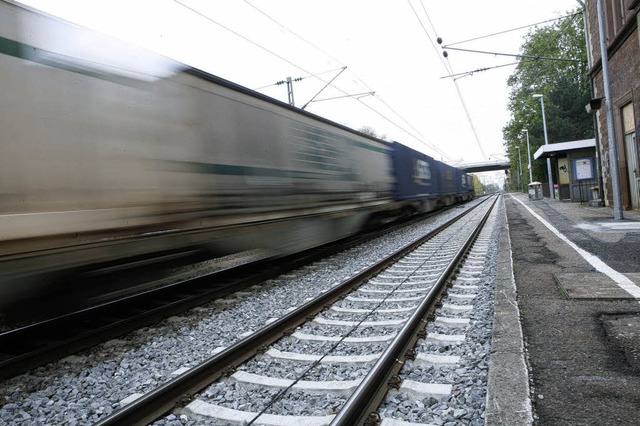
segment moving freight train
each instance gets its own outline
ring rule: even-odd
[[[379,140],[216,77],[10,2],[0,1],[0,75],[3,85],[0,107],[0,305],[55,282],[59,276],[118,261],[201,247],[218,256],[257,248],[277,257],[352,235],[370,224],[402,215],[428,211],[472,198],[473,187],[467,174],[402,145]]]

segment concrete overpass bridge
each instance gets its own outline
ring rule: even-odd
[[[491,171],[506,170],[510,168],[511,166],[509,162],[505,160],[500,161],[491,161],[475,163],[465,163],[455,166],[459,169],[463,170],[468,173],[484,172]]]

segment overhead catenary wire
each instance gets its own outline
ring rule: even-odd
[[[341,67],[339,68],[333,69],[313,74],[311,74],[293,79],[296,81],[300,81],[303,79],[311,77],[318,77],[324,74],[333,73],[343,68]],[[280,80],[278,82],[258,87],[252,90],[260,90],[282,84]],[[318,79],[322,81],[319,77]]]
[[[451,46],[499,35],[510,32],[532,27],[551,22],[562,20],[561,26],[565,26],[567,22],[569,22],[568,18],[573,18],[580,15],[583,12],[577,12],[560,17],[522,26],[515,28],[473,38],[458,42],[447,44],[441,48],[445,49],[470,52],[473,53],[486,54],[494,56],[508,56],[517,58],[519,60],[513,63],[481,68],[475,70],[442,77],[441,78],[462,77],[470,75],[474,73],[503,67],[507,66],[518,65],[522,63],[537,60],[567,61],[571,62],[584,63],[584,61],[570,58],[556,58],[547,56],[537,55],[508,54],[499,52],[475,50],[471,49],[453,48]],[[541,50],[544,52],[551,48],[547,40],[546,48]]]
[[[302,71],[309,75],[317,78],[326,84],[328,82],[317,76],[320,74],[314,74],[304,68],[269,49],[245,36],[230,28],[216,21],[212,18],[179,0],[173,0],[174,2],[196,14],[208,21],[218,26],[253,45],[258,48],[265,51],[281,60]],[[332,86],[342,93],[347,94],[347,92],[335,86]]]
[[[288,32],[303,42],[307,44],[318,51],[342,66],[334,70],[328,71],[329,72],[337,71],[346,65],[341,62],[342,61],[320,47],[301,36],[297,33],[293,31],[288,27],[277,20],[268,14],[264,11],[253,4],[248,0],[244,0],[244,2],[284,30]],[[360,83],[364,85],[369,92],[373,92],[373,89],[351,69],[349,71]],[[321,73],[317,75],[321,75]]]
[[[336,75],[319,91],[300,109],[304,110],[309,104],[310,103],[336,79],[348,68],[345,65],[340,71],[337,75]]]
[[[493,69],[517,65],[526,61],[517,61],[493,66],[480,68],[474,70],[443,76],[442,75],[441,79],[450,78],[455,78],[453,79],[461,78],[465,76],[472,75],[477,72],[482,72],[487,71]],[[529,61],[531,60],[526,60]]]
[[[385,115],[375,110],[370,106],[364,103],[363,105],[385,119],[385,120],[417,141],[435,150],[440,154],[446,157],[443,152],[436,149],[434,145],[426,140],[426,137],[393,108],[377,93],[375,98],[382,103],[387,108],[407,126],[411,128],[418,136],[413,134],[392,120],[388,119]],[[297,38],[341,65],[342,61],[301,36],[253,4],[248,0],[244,0],[244,2],[284,30],[292,34]],[[365,81],[356,74],[353,70],[349,69],[350,73],[367,89],[368,93],[376,93]],[[333,99],[352,97],[345,94],[345,96],[332,98]],[[356,101],[361,101],[357,97]]]
[[[428,31],[411,2],[411,0],[407,0],[410,7],[413,13],[421,27],[427,37],[427,39],[436,53],[437,56],[441,62],[448,73],[450,74],[453,72],[449,69],[449,65],[443,58],[440,51],[434,43]],[[436,35],[435,27],[431,24],[433,30]],[[423,9],[426,14],[426,9],[422,3]],[[427,18],[429,21],[431,23],[430,19],[427,13]]]
[[[453,82],[460,101],[475,139],[478,148],[483,158],[487,158],[480,141],[471,116],[459,86],[455,78]],[[453,69],[448,60],[443,59],[438,48],[435,45],[430,35],[412,4],[411,5],[411,0],[407,0],[413,12],[425,33],[427,38],[443,64],[449,75],[454,75]],[[420,3],[427,18],[436,37],[438,33],[430,18],[422,0],[420,2]]]
[[[232,29],[218,22],[196,9],[186,4],[180,0],[173,0],[174,2],[200,16],[210,22],[239,37],[253,45],[271,54],[279,59],[308,74],[308,75],[316,77],[327,85],[329,85],[333,79],[328,82],[317,76],[320,74],[313,74],[309,71],[269,49],[256,42]],[[347,96],[347,92],[335,86],[332,86]],[[246,3],[258,10],[256,7],[247,2]],[[264,87],[268,87],[278,84],[276,83]],[[270,18],[273,22],[278,22]],[[268,16],[262,12],[260,11],[263,15]],[[278,23],[281,27],[283,25]]]
[[[313,74],[302,67],[234,30],[216,21],[212,18],[192,7],[186,4],[181,0],[172,0],[176,3],[216,25],[248,42],[256,47],[269,53],[281,60],[327,84],[327,81],[319,77],[320,74]],[[415,132],[419,134],[418,136],[371,106],[365,103],[359,98],[355,98],[355,100],[374,113],[415,140],[429,147],[438,151],[443,155],[435,146],[426,140],[409,122],[386,103],[379,95],[375,97],[379,101]],[[246,0],[245,3],[250,6],[271,21],[280,27],[324,54],[328,56],[337,62],[342,63],[340,61],[314,44],[308,41],[279,22]],[[370,92],[374,92],[361,78],[351,71],[351,72]],[[352,97],[346,91],[335,85],[330,85],[347,97]],[[269,87],[276,84],[272,84],[261,87],[264,88]]]
[[[569,22],[571,22],[569,18],[574,18],[581,15],[583,13],[581,12],[575,14],[566,16],[563,19],[560,25],[559,32],[563,32],[565,28],[563,27],[567,26]],[[546,52],[554,47],[553,43],[556,41],[551,38],[547,38],[546,43],[544,43],[544,47],[541,49],[540,54]],[[583,60],[575,60],[576,63],[587,64],[588,60],[587,61]],[[525,61],[520,61],[523,62]]]
[[[449,69],[448,64],[444,61],[439,52],[436,46],[431,39],[430,35],[429,35],[428,31],[424,25],[417,12],[409,0],[408,1],[409,5],[413,12],[420,25],[427,36],[427,38],[436,53],[437,56],[449,74],[451,74],[451,70]],[[442,150],[438,148],[434,148],[439,154],[445,158],[450,159],[447,154],[445,154]],[[433,24],[432,27],[433,29]]]
[[[451,47],[451,46],[495,36],[555,21],[562,20],[562,25],[565,25],[569,18],[573,18],[583,12],[576,12],[564,16],[535,23],[482,36],[476,37],[458,42],[448,44],[442,47],[444,49],[483,54],[490,54],[494,56],[506,56],[518,58],[516,62],[481,68],[472,71],[468,71],[461,73],[454,73],[450,64],[445,68],[449,74],[440,78],[451,78],[455,86],[470,124],[479,147],[484,157],[484,152],[476,133],[474,125],[459,87],[457,80],[462,77],[472,75],[476,72],[480,72],[504,67],[517,65],[526,62],[538,60],[565,61],[570,62],[583,63],[583,60],[568,58],[557,58],[539,55],[535,56],[531,55],[513,54]],[[430,18],[422,0],[420,0],[424,13],[437,37],[437,32]],[[424,25],[420,22],[432,46],[434,46]],[[445,51],[443,57],[449,62],[448,56]],[[420,19],[412,5],[416,18]],[[442,40],[438,38],[440,44]]]
[[[328,98],[316,99],[311,102],[319,102],[332,100],[345,98],[348,97],[353,97],[358,98],[368,96],[374,96],[376,92],[361,92],[363,93],[358,93],[349,95],[330,97]]]
[[[246,4],[277,25],[282,29],[286,31],[310,46],[341,65],[340,70],[344,65],[340,60],[324,50],[315,44],[306,39],[295,32],[253,4],[248,0],[243,0]]]
[[[504,30],[498,32],[476,37],[458,42],[450,43],[446,46],[452,46],[491,37],[504,34],[511,32],[517,31],[539,25],[571,17],[581,14],[583,12],[579,12],[571,14],[560,17],[547,20],[510,29]]]
[[[174,2],[196,14],[200,16],[206,20],[218,26],[240,38],[246,41],[256,47],[267,52],[294,67],[310,75],[313,73],[305,69],[291,61],[271,50],[254,41],[232,29],[216,21],[210,17],[196,9],[186,4],[180,0],[173,0]]]
[[[500,52],[484,51],[480,50],[459,48],[453,48],[448,45],[442,47],[445,49],[466,52],[482,54],[486,54],[494,56],[503,56],[521,58],[527,59],[544,60],[557,61],[580,62],[584,62],[586,61],[576,59],[566,58],[559,58],[527,55],[506,53]]]

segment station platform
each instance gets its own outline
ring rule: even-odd
[[[500,248],[486,416],[486,425],[640,425],[640,263],[640,211],[623,211],[624,220],[614,220],[612,209],[550,199],[530,200],[527,194],[512,193],[502,196],[504,217]]]

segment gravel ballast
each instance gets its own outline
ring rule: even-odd
[[[97,421],[119,408],[122,400],[132,395],[146,393],[172,378],[172,373],[181,368],[193,366],[212,355],[216,348],[228,346],[239,339],[241,335],[261,328],[270,319],[284,314],[292,307],[298,306],[421,235],[469,206],[456,208],[438,218],[391,234],[265,283],[228,298],[168,319],[154,326],[145,328],[6,381],[0,385],[0,423],[10,425],[27,424],[85,424]],[[171,416],[159,422],[166,424],[196,424],[186,416]],[[333,411],[334,404],[328,402],[325,411]],[[344,370],[345,377],[352,377],[355,372]],[[407,303],[397,303],[398,307],[406,307]],[[284,344],[280,350],[287,350]]]

